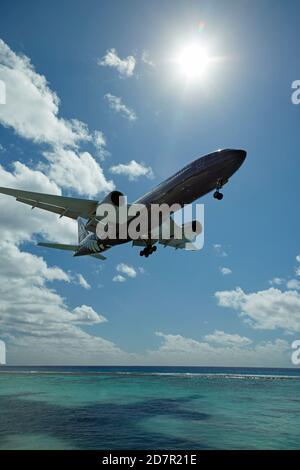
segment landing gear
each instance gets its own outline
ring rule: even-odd
[[[227,181],[218,180],[217,183],[216,187],[216,191],[214,192],[213,197],[218,200],[222,200],[223,199],[223,195],[220,191],[220,190]]]
[[[147,258],[158,249],[157,248],[156,246],[147,245],[141,252],[140,250],[140,256],[145,256]]]
[[[213,195],[214,198],[218,200],[222,200],[223,198],[223,194],[218,190],[216,190]]]

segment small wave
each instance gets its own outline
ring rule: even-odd
[[[0,370],[0,375],[38,375],[55,376],[59,375],[64,376],[95,376],[112,377],[116,376],[137,377],[153,377],[192,378],[215,379],[232,380],[230,379],[243,380],[300,380],[300,375],[265,374],[230,373],[222,372],[214,372],[210,373],[204,372],[172,372],[138,371],[97,371],[89,370],[85,371],[81,370],[74,371],[66,370],[38,370],[40,369],[32,370],[21,369],[19,370]]]

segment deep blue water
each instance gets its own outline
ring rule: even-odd
[[[178,367],[1,367],[0,372],[0,449],[186,449],[300,449],[300,369],[278,369]]]

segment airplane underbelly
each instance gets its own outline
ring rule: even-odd
[[[171,204],[178,203],[182,205],[187,204],[192,202],[211,191],[216,187],[216,182],[218,178],[213,174],[208,174],[208,172],[205,172],[200,175],[197,175],[182,183],[165,195],[164,202]]]

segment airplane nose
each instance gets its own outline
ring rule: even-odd
[[[243,163],[246,157],[247,153],[245,150],[239,149],[241,150],[236,150],[236,156],[240,163],[241,164]]]

